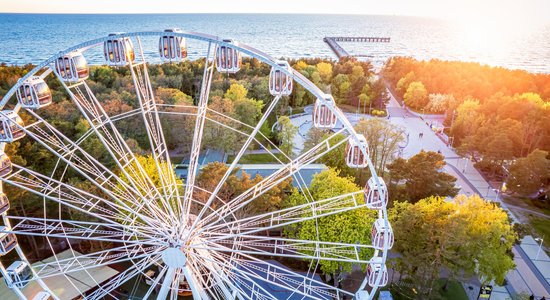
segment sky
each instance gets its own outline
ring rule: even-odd
[[[503,23],[530,24],[534,23],[543,24],[550,24],[550,0],[397,0],[278,0],[274,1],[258,0],[207,0],[203,1],[173,0],[38,0],[0,0],[0,12],[57,13],[320,13],[394,15],[417,16],[426,16],[458,21],[463,23],[471,21],[478,23],[483,21]]]

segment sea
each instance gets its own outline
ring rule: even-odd
[[[297,58],[320,57],[337,59],[323,39],[327,36],[356,36],[391,37],[391,43],[372,43],[346,42],[341,44],[349,53],[370,61],[378,68],[391,56],[409,56],[424,60],[433,59],[471,61],[490,65],[541,73],[550,73],[550,24],[520,33],[495,31],[490,33],[482,28],[464,28],[459,24],[440,19],[419,17],[363,15],[278,14],[129,14],[125,15],[57,14],[0,14],[0,62],[17,65],[30,63],[36,64],[69,47],[115,32],[156,31],[177,27],[187,31],[202,32],[236,40],[279,58]],[[143,39],[144,51],[148,59],[153,62],[159,61],[157,50],[158,41]],[[190,60],[203,55],[205,46],[199,42],[188,40]],[[103,63],[100,50],[96,49],[86,56],[91,64]]]

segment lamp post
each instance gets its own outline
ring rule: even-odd
[[[466,157],[461,158],[463,159],[464,163],[462,172],[465,173],[465,172],[467,168],[467,164],[468,160]]]
[[[538,250],[536,255],[535,260],[539,260],[538,259],[542,246],[542,244],[544,240],[544,235],[543,237],[543,238],[539,238],[535,238],[535,241],[540,242]]]

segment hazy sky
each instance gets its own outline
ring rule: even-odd
[[[407,15],[436,17],[464,21],[473,20],[477,22],[481,19],[503,22],[523,23],[521,22],[550,23],[550,0],[392,0],[283,0],[266,1],[262,0],[214,0],[192,1],[156,0],[152,1],[138,0],[0,0],[0,12],[64,13],[328,13],[361,14]]]

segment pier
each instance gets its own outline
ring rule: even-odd
[[[363,42],[386,43],[390,43],[390,37],[324,37],[323,41],[328,44],[331,49],[336,55],[340,59],[344,57],[352,56],[337,42]],[[361,56],[367,56],[366,54]]]

